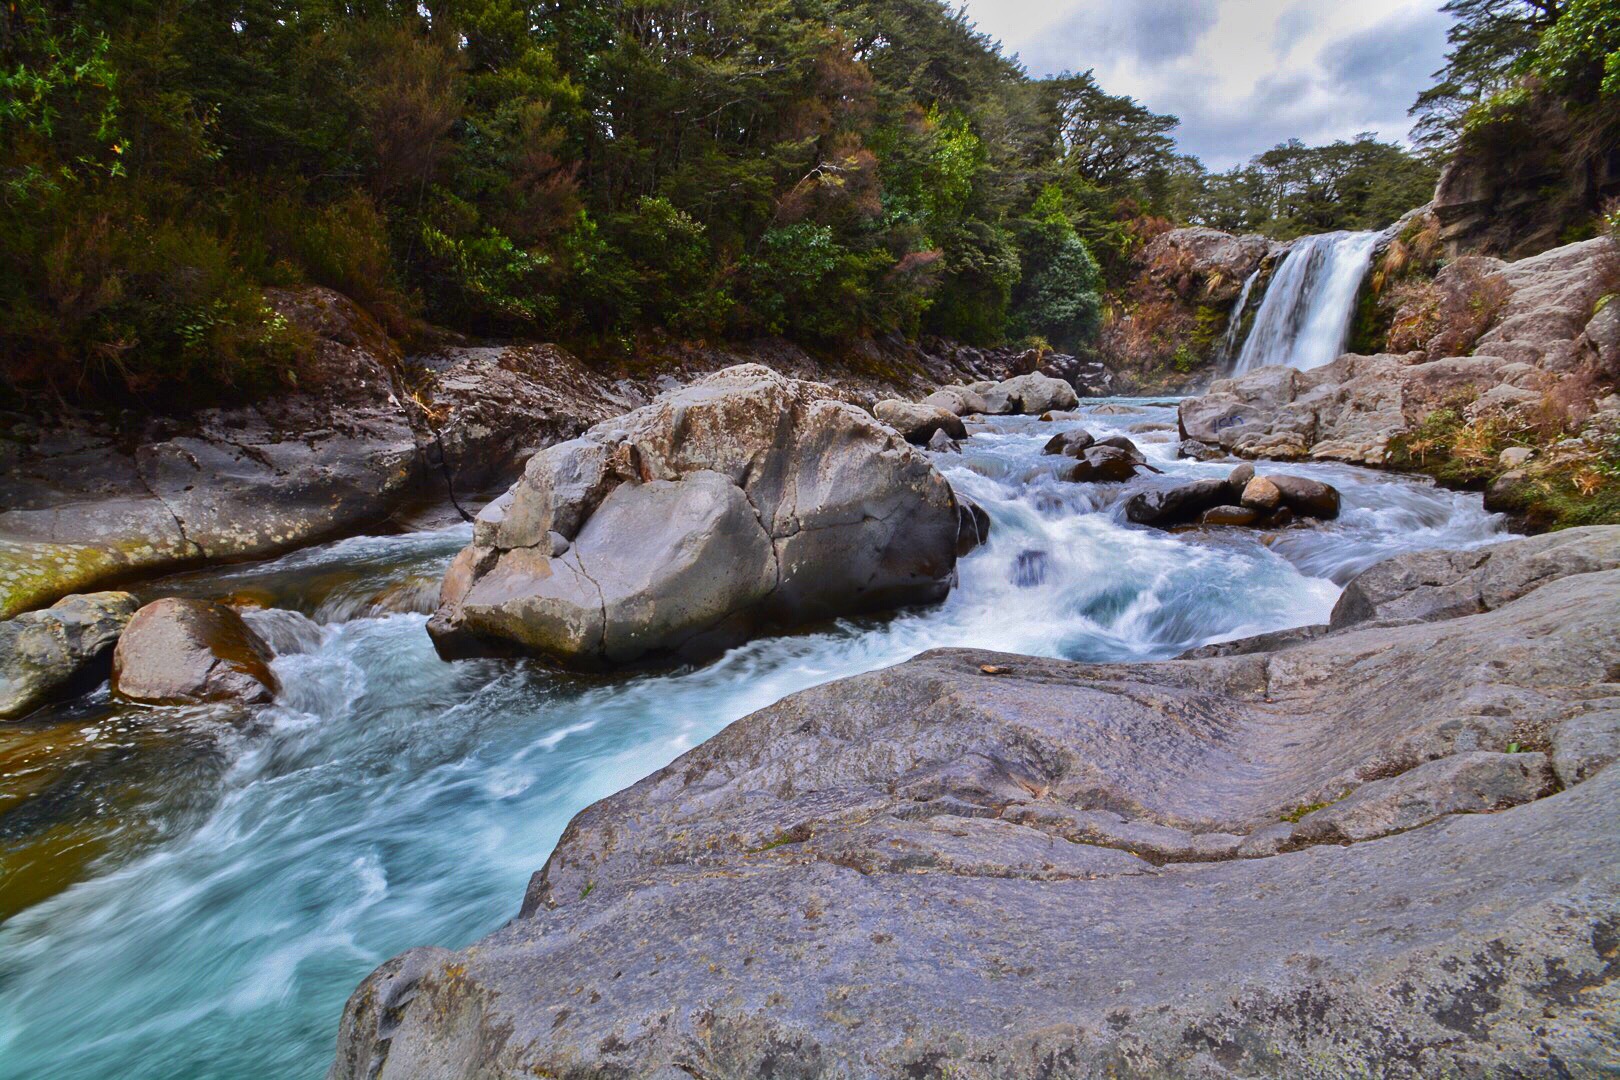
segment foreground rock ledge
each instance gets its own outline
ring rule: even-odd
[[[1328,626],[1227,655],[1140,665],[1090,665],[950,650],[801,693],[740,721],[658,773],[579,814],[530,888],[519,918],[464,952],[419,948],[387,963],[361,985],[346,1008],[331,1078],[574,1077],[1379,1077],[1600,1075],[1620,1054],[1620,769],[1610,765],[1620,718],[1620,527],[1518,541],[1457,558],[1414,555],[1383,565]],[[1588,755],[1549,796],[1547,760]]]

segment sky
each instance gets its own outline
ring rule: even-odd
[[[1033,76],[1092,68],[1104,90],[1132,96],[1156,111],[1176,114],[1183,121],[1176,134],[1182,150],[1200,157],[1210,169],[1222,170],[1293,136],[1315,145],[1373,130],[1386,140],[1404,140],[1411,125],[1405,110],[1442,62],[1450,19],[1438,11],[1440,0],[967,0],[968,11],[981,30],[1002,41],[1006,53],[1017,54]]]

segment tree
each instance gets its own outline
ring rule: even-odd
[[[1434,74],[1436,84],[1420,94],[1409,113],[1418,118],[1411,134],[1415,142],[1429,150],[1441,151],[1454,145],[1468,111],[1515,83],[1526,57],[1534,50],[1542,33],[1560,19],[1568,0],[1448,0],[1440,9],[1455,20],[1448,32],[1449,49],[1444,66]]]

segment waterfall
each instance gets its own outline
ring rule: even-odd
[[[1240,293],[1230,315],[1227,327],[1218,345],[1215,357],[1218,364],[1223,367],[1230,363],[1238,347],[1244,313],[1254,286],[1263,271],[1263,265],[1250,274],[1243,283]]]
[[[1303,371],[1327,364],[1342,353],[1360,285],[1368,267],[1379,234],[1374,232],[1338,232],[1304,237],[1294,243],[1267,290],[1251,331],[1230,371],[1234,376],[1265,366],[1286,365]]]

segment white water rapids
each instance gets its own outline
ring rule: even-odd
[[[1372,232],[1338,232],[1302,237],[1293,244],[1265,291],[1260,308],[1229,373],[1236,376],[1265,366],[1286,365],[1304,371],[1330,363],[1344,351],[1357,296],[1379,234]],[[1239,322],[1252,278],[1232,319]]]
[[[1068,423],[1006,417],[973,435],[962,454],[935,458],[958,491],[982,504],[994,518],[990,543],[960,563],[960,585],[941,606],[753,642],[704,667],[608,679],[559,676],[530,661],[439,662],[423,630],[434,579],[468,538],[468,529],[349,539],[260,564],[211,570],[145,590],[218,596],[255,590],[275,606],[250,617],[275,645],[283,694],[249,726],[221,726],[203,714],[114,708],[101,693],[58,712],[106,743],[165,718],[209,733],[165,758],[126,753],[75,788],[76,798],[112,800],[132,769],[153,794],[138,810],[157,838],[92,865],[87,878],[0,925],[0,1075],[10,1080],[314,1079],[328,1066],[344,998],[377,963],[412,945],[463,946],[514,916],[530,874],[541,866],[573,813],[661,766],[739,717],[813,684],[900,662],[932,646],[974,646],[1091,660],[1159,660],[1214,640],[1325,620],[1347,576],[1401,550],[1479,545],[1502,535],[1478,497],[1342,465],[1261,466],[1325,479],[1342,490],[1345,510],[1338,522],[1272,534],[1230,529],[1174,535],[1124,524],[1123,498],[1142,486],[1224,475],[1235,463],[1176,460],[1169,429],[1132,435],[1166,475],[1117,486],[1075,485],[1056,478],[1067,459],[1041,456],[1042,444]],[[1102,438],[1142,422],[1174,425],[1173,408],[1087,403],[1080,425]]]

